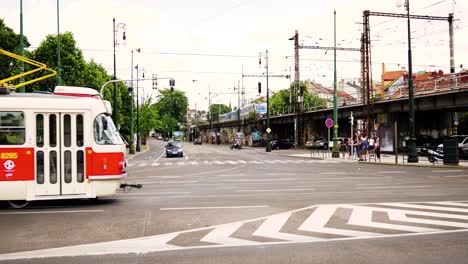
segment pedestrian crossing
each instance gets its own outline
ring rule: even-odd
[[[317,243],[331,241],[379,238],[402,237],[426,234],[445,234],[468,230],[468,201],[450,201],[443,202],[376,203],[372,204],[333,204],[315,205],[287,212],[241,221],[151,236],[99,243],[5,254],[0,255],[0,260],[9,260],[54,257],[117,254],[142,254],[162,251],[192,249],[200,249],[241,246],[257,246],[277,244],[306,243]]]
[[[314,159],[293,159],[288,160],[197,160],[189,161],[191,160],[179,161],[156,160],[154,161],[130,161],[127,165],[127,167],[145,167],[152,166],[150,167],[173,166],[188,166],[211,165],[231,165],[264,164],[335,164],[339,162],[335,161]]]

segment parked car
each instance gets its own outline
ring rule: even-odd
[[[161,135],[157,136],[158,141],[159,140],[162,140],[163,139]]]
[[[434,150],[436,149],[437,144],[437,140],[427,135],[416,135],[416,150],[419,155],[427,155],[429,149]],[[410,137],[405,137],[402,143],[402,149],[403,153],[408,151],[407,146],[407,141]]]
[[[459,152],[459,154],[462,156],[466,156],[464,155],[468,154],[468,135],[455,135],[450,137],[451,138],[456,138],[458,142]],[[440,143],[437,147],[437,151],[443,153],[443,139],[438,143]]]
[[[183,157],[183,150],[181,142],[171,141],[173,142],[170,142],[165,146],[166,150],[166,156],[167,158],[172,157]]]
[[[194,140],[193,144],[196,145],[202,145],[202,140],[199,138],[198,138]]]
[[[294,144],[290,140],[286,139],[279,139],[271,142],[271,149],[275,150],[282,149],[288,149],[292,148]]]
[[[308,143],[310,144],[312,148],[317,149],[327,149],[328,147],[328,142],[326,138],[322,137],[317,137],[319,138],[315,138],[312,142]]]

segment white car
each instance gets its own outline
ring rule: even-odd
[[[456,138],[458,142],[458,145],[460,153],[468,153],[468,135],[455,135],[449,138]],[[443,143],[437,146],[437,151],[441,153],[443,153]]]

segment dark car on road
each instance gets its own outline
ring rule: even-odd
[[[174,142],[170,142],[165,146],[166,150],[166,156],[167,158],[172,157],[183,157],[183,150],[181,142],[173,141]]]
[[[271,142],[271,147],[273,150],[284,149],[289,149],[293,147],[293,142],[287,139],[279,139]]]

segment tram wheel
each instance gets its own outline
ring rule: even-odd
[[[9,200],[8,203],[10,206],[16,209],[21,209],[26,207],[29,203],[29,201],[23,200]]]

